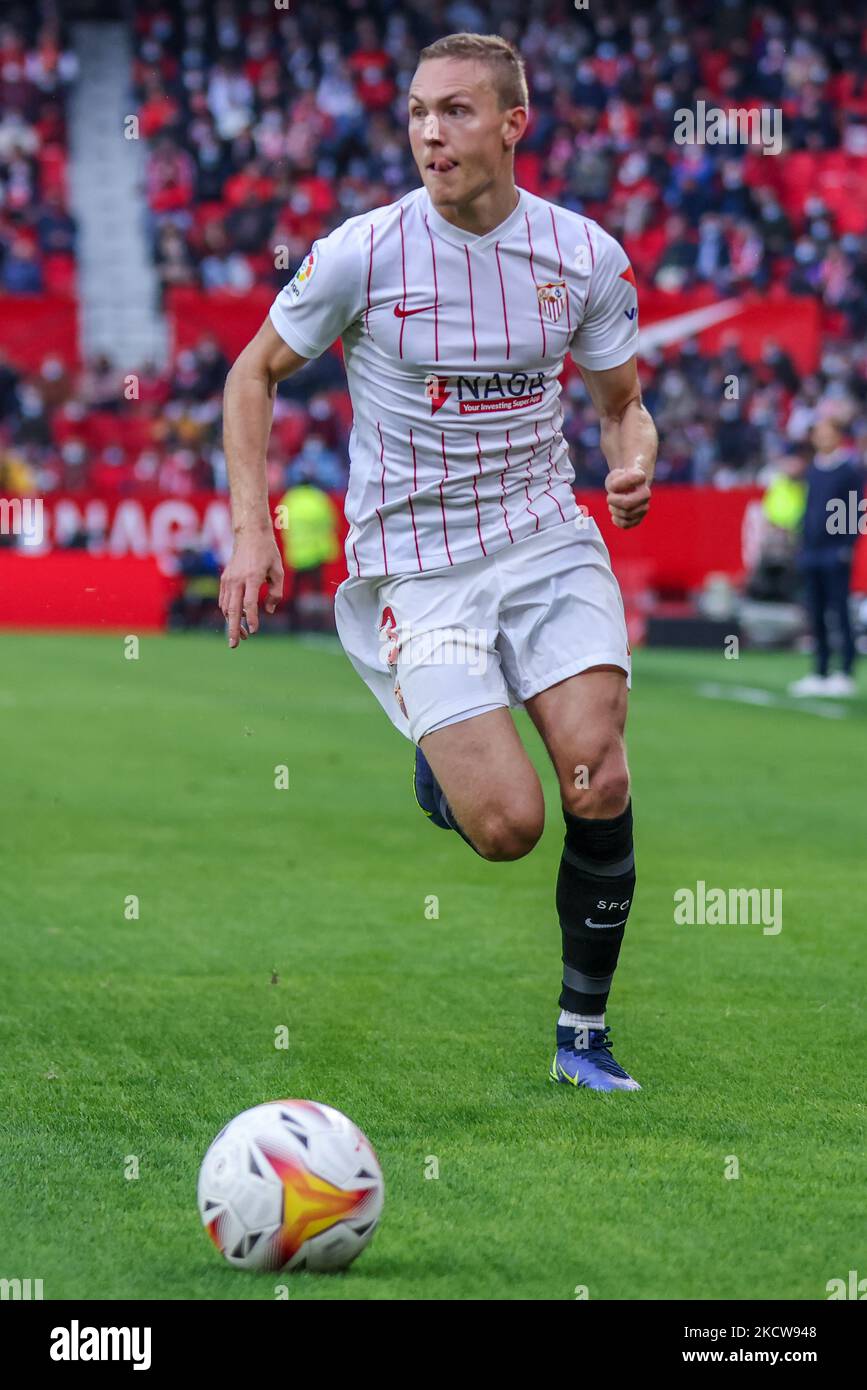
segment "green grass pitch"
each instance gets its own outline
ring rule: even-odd
[[[520,725],[545,782],[549,816],[544,840],[525,861],[490,865],[426,822],[410,796],[411,746],[394,731],[334,643],[260,637],[234,652],[210,635],[142,639],[139,660],[126,660],[121,636],[5,635],[0,704],[5,729],[0,1022],[3,1074],[0,1277],[43,1278],[45,1298],[272,1299],[281,1277],[233,1271],[201,1230],[194,1194],[200,1156],[233,1114],[265,1099],[299,1095],[341,1107],[370,1135],[386,1174],[386,1212],[371,1246],[343,1276],[290,1276],[291,1299],[574,1299],[580,1285],[595,1299],[825,1299],[827,1281],[862,1266],[863,1135],[859,1096],[863,1063],[864,818],[867,700],[797,709],[783,692],[805,663],[790,657],[638,652],[629,731],[637,836],[638,889],[608,1013],[617,1055],[644,1085],[637,1095],[595,1095],[548,1083],[561,968],[553,892],[563,830],[552,773],[525,716]],[[702,879],[710,886],[783,889],[783,931],[772,937],[758,926],[675,926],[672,895]],[[288,766],[288,790],[274,788],[276,765]],[[125,919],[125,899],[139,898],[139,920]],[[723,1176],[734,1155],[741,1176]],[[273,1046],[282,1025],[289,1047]]]

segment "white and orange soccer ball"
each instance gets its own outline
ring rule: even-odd
[[[298,1099],[271,1101],[244,1111],[227,1124],[214,1139],[203,1159],[198,1180],[198,1205],[205,1229],[228,1262],[238,1268],[273,1271],[282,1270],[336,1271],[347,1267],[369,1243],[381,1215],[385,1187],[378,1160],[367,1138],[343,1113],[325,1104]]]

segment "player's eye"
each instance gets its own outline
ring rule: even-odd
[[[457,114],[460,115],[465,114],[466,108],[462,106],[454,106],[449,109],[449,115]]]

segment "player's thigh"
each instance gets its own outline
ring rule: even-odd
[[[599,666],[570,677],[528,699],[525,706],[545,745],[557,774],[564,806],[574,814],[596,817],[614,817],[624,809],[629,796],[629,779],[624,740],[628,695],[625,671],[615,666]]]
[[[524,748],[509,709],[504,706],[428,733],[419,744],[463,830],[484,855],[494,858],[516,858],[529,851],[541,836],[544,825],[544,800],[540,780]]]

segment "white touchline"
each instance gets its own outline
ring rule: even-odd
[[[820,717],[834,719],[846,719],[850,713],[848,707],[837,704],[790,699],[776,695],[763,689],[714,683],[701,683],[695,687],[697,693],[706,698],[728,700],[739,703],[813,714]]]

